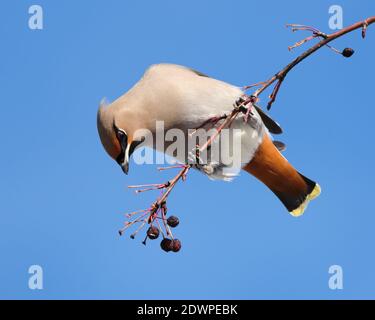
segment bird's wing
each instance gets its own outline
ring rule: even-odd
[[[191,68],[187,68],[194,73],[199,76],[210,78],[211,77],[201,72]]]
[[[275,134],[281,134],[283,131],[280,125],[264,112],[259,106],[255,106],[255,107],[261,118],[265,126],[266,126],[270,133]]]
[[[281,134],[283,131],[280,125],[262,110],[259,106],[254,106],[261,117],[261,118],[265,126],[266,126],[270,133],[275,134]],[[194,73],[199,76],[210,78],[211,77],[201,72],[191,68],[187,68]]]

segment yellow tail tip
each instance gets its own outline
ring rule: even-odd
[[[290,212],[291,215],[295,217],[298,217],[302,215],[306,209],[310,201],[316,198],[320,195],[321,191],[319,184],[316,184],[312,192],[308,195],[307,196],[304,202],[296,209]]]

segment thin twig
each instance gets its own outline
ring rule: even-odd
[[[275,100],[280,87],[286,76],[294,67],[313,53],[321,48],[325,46],[330,42],[348,33],[358,29],[362,28],[362,38],[366,34],[366,30],[369,25],[375,22],[375,16],[366,19],[366,20],[358,22],[352,25],[342,29],[336,32],[331,34],[327,34],[325,38],[307,50],[295,59],[285,67],[265,82],[265,84],[255,91],[254,96],[257,97],[265,90],[276,81],[278,82],[276,92],[275,89],[272,95],[271,93],[271,99],[268,104],[267,109],[270,109],[272,105]],[[315,30],[319,32],[319,30],[313,29]]]

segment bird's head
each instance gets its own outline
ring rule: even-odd
[[[123,120],[123,117],[116,117],[119,113],[117,109],[107,105],[103,102],[101,102],[97,116],[97,125],[100,139],[105,150],[121,167],[124,173],[128,175],[129,167],[129,159],[135,149],[140,143],[140,141],[133,141],[133,128],[126,125],[126,121]]]

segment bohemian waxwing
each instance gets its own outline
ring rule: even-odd
[[[109,105],[101,104],[98,111],[97,124],[101,141],[108,154],[116,160],[127,175],[129,168],[129,158],[137,146],[144,145],[139,135],[140,129],[147,129],[154,136],[156,131],[156,121],[163,121],[165,131],[176,128],[181,130],[186,138],[191,137],[191,130],[198,128],[208,119],[212,117],[231,113],[234,103],[245,94],[240,88],[209,77],[202,73],[182,66],[170,64],[158,64],[150,67],[139,82],[125,94]],[[196,167],[211,178],[215,179],[230,180],[236,175],[237,169],[243,169],[254,176],[270,188],[294,217],[302,215],[309,202],[320,194],[320,188],[318,184],[300,174],[281,154],[279,150],[285,148],[282,143],[271,140],[270,133],[281,133],[280,127],[257,106],[248,121],[244,121],[243,115],[236,118],[230,128],[234,140],[237,144],[237,150],[232,146],[233,155],[239,154],[238,168],[213,160],[207,155],[207,165]],[[163,144],[159,147],[153,142],[148,146],[174,157],[181,163],[187,163],[191,157],[191,150],[176,155],[168,152],[171,142]],[[222,139],[220,135],[215,141]],[[223,148],[231,148],[230,145]]]

